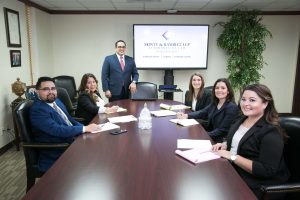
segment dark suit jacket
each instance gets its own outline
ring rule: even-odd
[[[76,116],[82,118],[84,118],[83,124],[85,125],[89,124],[94,117],[98,114],[99,108],[89,94],[85,92],[81,92],[79,95],[78,99],[78,103],[76,112]],[[100,97],[101,97],[99,93],[97,91],[96,94]]]
[[[101,75],[102,83],[102,87],[104,92],[108,90],[112,93],[113,96],[117,96],[121,94],[123,84],[126,91],[133,80],[134,81],[138,82],[139,75],[134,61],[131,57],[125,55],[125,66],[124,71],[122,71],[120,63],[116,54],[112,54],[114,55],[107,56],[104,61],[102,68],[102,77]]]
[[[66,115],[73,126],[68,126],[64,120],[61,117],[51,106],[37,98],[36,98],[30,110],[30,118],[32,130],[35,136],[35,141],[43,143],[71,143],[74,139],[74,137],[82,133],[83,125],[74,120],[68,113],[65,107],[62,102],[58,99],[55,100],[56,104],[61,108]],[[39,167],[41,171],[46,171],[55,161],[63,152],[63,150],[51,151],[45,151],[40,151],[39,162]]]
[[[226,137],[231,124],[235,121],[238,116],[239,112],[239,108],[238,107],[235,103],[231,102],[225,102],[222,107],[218,110],[216,104],[212,103],[203,109],[198,111],[192,112],[188,114],[188,118],[190,118],[208,120],[208,127],[206,127],[206,131],[207,130],[209,135],[216,143],[218,142],[222,142],[224,137]]]
[[[248,185],[256,194],[259,197],[260,194],[258,192],[261,185],[268,185],[284,183],[288,180],[289,172],[285,164],[283,154],[284,143],[283,139],[278,130],[275,126],[268,123],[264,120],[264,117],[263,117],[255,123],[246,133],[242,138],[239,143],[237,151],[237,154],[253,161],[252,170],[252,174],[248,173],[236,165],[235,167],[238,172]],[[230,150],[231,146],[232,139],[236,131],[246,118],[247,117],[242,117],[242,119],[238,120],[231,128],[228,134],[227,143],[227,150]]]
[[[195,106],[195,111],[197,111],[203,109],[211,103],[212,103],[212,95],[210,91],[203,89],[203,93],[202,96],[197,99],[196,108]],[[189,91],[186,91],[185,96],[185,105],[188,106],[192,107],[192,101],[188,101],[187,98],[187,97],[189,93]]]

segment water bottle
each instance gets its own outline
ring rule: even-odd
[[[139,117],[139,121],[138,126],[140,129],[151,129],[152,127],[152,119],[151,114],[148,108],[147,109],[147,105],[145,102],[144,107],[141,112]]]

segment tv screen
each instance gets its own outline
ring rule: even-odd
[[[134,58],[138,69],[207,69],[208,38],[209,30],[209,25],[171,25],[167,24],[163,25],[138,24],[134,24],[133,27]]]

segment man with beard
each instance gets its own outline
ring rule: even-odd
[[[53,78],[47,77],[40,77],[36,84],[36,91],[38,96],[35,100],[30,110],[30,119],[35,141],[42,143],[72,143],[75,137],[83,133],[95,131],[100,129],[98,125],[92,124],[85,126],[73,119],[68,113],[65,107],[61,101],[57,97],[57,93]],[[43,172],[47,170],[59,157],[63,152],[65,150],[59,149],[55,150],[44,150],[40,152],[39,157],[39,170]]]
[[[122,40],[118,40],[115,44],[115,54],[106,57],[103,64],[101,76],[103,92],[105,92],[105,96],[109,99],[110,103],[112,101],[123,99],[128,99],[130,93],[135,93],[137,89],[136,88],[136,84],[138,81],[139,76],[134,59],[132,57],[125,55],[126,49],[126,43]]]

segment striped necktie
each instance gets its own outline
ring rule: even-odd
[[[67,117],[63,112],[56,104],[57,103],[53,102],[53,107],[54,109],[61,117],[68,125],[69,126],[73,126],[71,122],[69,121]]]

